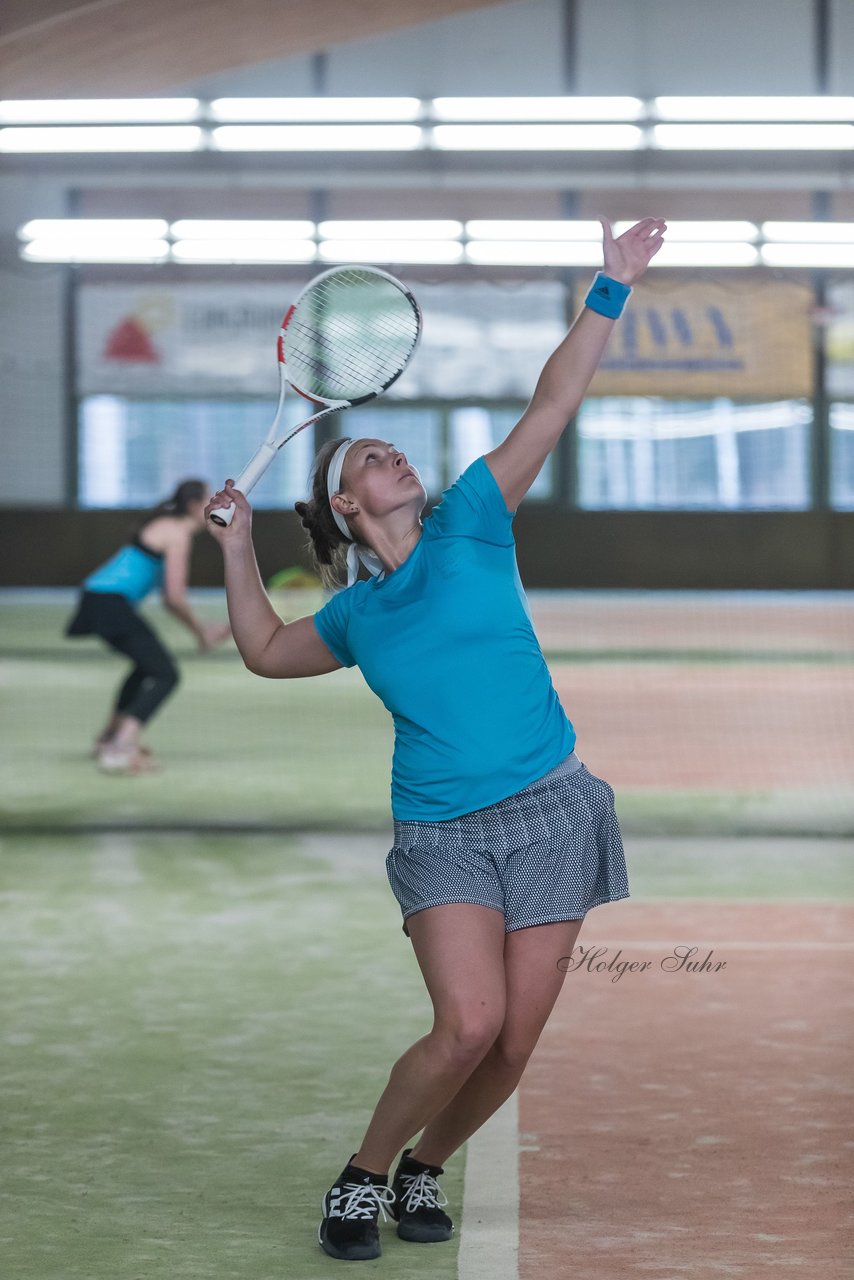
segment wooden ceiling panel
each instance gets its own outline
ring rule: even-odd
[[[55,0],[4,0],[0,25],[0,96],[11,98],[159,95],[178,85],[227,70],[286,57],[322,51],[332,46],[479,8],[495,6],[497,0],[236,0],[200,0],[183,4],[170,0],[91,0],[87,3],[63,4]]]

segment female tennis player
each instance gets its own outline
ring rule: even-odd
[[[92,750],[102,770],[109,773],[136,774],[158,768],[149,750],[140,743],[141,731],[178,683],[179,675],[173,659],[149,624],[138,613],[135,606],[157,587],[161,588],[165,607],[191,631],[203,653],[230,636],[230,624],[205,625],[188,605],[186,595],[192,539],[203,529],[210,486],[200,479],[182,480],[171,497],[157,506],[142,520],[132,540],[84,580],[77,609],[65,630],[68,637],[97,634],[113,649],[131,658],[135,665],[121,687],[106,723]]]
[[[230,479],[209,506],[235,505],[230,528],[208,527],[222,547],[229,614],[236,642],[248,670],[269,678],[305,677],[356,665],[395,719],[391,788],[395,840],[385,865],[433,1005],[434,1027],[396,1061],[360,1146],[323,1198],[318,1242],[331,1257],[356,1260],[380,1256],[378,1213],[389,1209],[402,1239],[419,1242],[447,1240],[454,1231],[438,1181],[445,1162],[515,1090],[561,988],[566,966],[588,909],[630,896],[613,789],[577,758],[575,730],[561,706],[536,637],[516,562],[512,522],[519,505],[580,404],[628,295],[661,245],[665,221],[647,217],[617,238],[603,218],[604,262],[569,333],[546,363],[526,411],[504,441],[466,469],[422,523],[426,494],[417,471],[394,445],[378,439],[331,440],[317,453],[310,501],[296,503],[325,583],[341,589],[318,612],[286,625],[277,617],[263,588],[251,544],[251,507]],[[388,1174],[396,1152],[423,1128],[414,1146],[405,1148],[389,1187]],[[359,726],[339,725],[358,754]],[[360,560],[371,577],[356,580]]]

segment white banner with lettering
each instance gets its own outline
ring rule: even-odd
[[[77,360],[77,385],[79,394],[219,396],[233,395],[276,396],[278,385],[275,344],[282,316],[298,290],[298,286],[221,284],[178,284],[169,286],[83,285],[79,290]],[[425,315],[422,343],[411,365],[388,394],[398,397],[454,399],[465,397],[529,399],[544,362],[564,334],[563,289],[558,283],[472,284],[419,284],[414,287]]]

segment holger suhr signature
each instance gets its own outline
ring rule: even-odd
[[[570,956],[560,957],[556,966],[568,973],[584,969],[592,973],[608,972],[612,974],[611,982],[616,982],[626,973],[642,973],[653,967],[655,960],[620,960],[622,948],[609,960],[604,959],[610,949],[606,947],[576,946]],[[658,966],[662,971],[670,973],[707,973],[718,972],[726,967],[726,961],[712,959],[714,952],[711,948],[702,961],[693,958],[699,950],[696,946],[680,944],[658,962]]]

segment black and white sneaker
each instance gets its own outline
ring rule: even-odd
[[[391,1208],[395,1198],[386,1176],[370,1173],[349,1163],[322,1200],[322,1220],[318,1230],[318,1242],[327,1254],[335,1258],[349,1260],[373,1259],[381,1255],[378,1226],[379,1212],[386,1219],[386,1207]]]
[[[441,1208],[449,1202],[435,1179],[445,1171],[442,1166],[431,1166],[412,1158],[409,1154],[413,1148],[406,1148],[402,1156],[392,1182],[394,1201],[391,1209],[392,1215],[398,1222],[397,1234],[402,1239],[415,1242],[434,1242],[448,1240],[453,1236],[454,1225],[451,1219]]]

